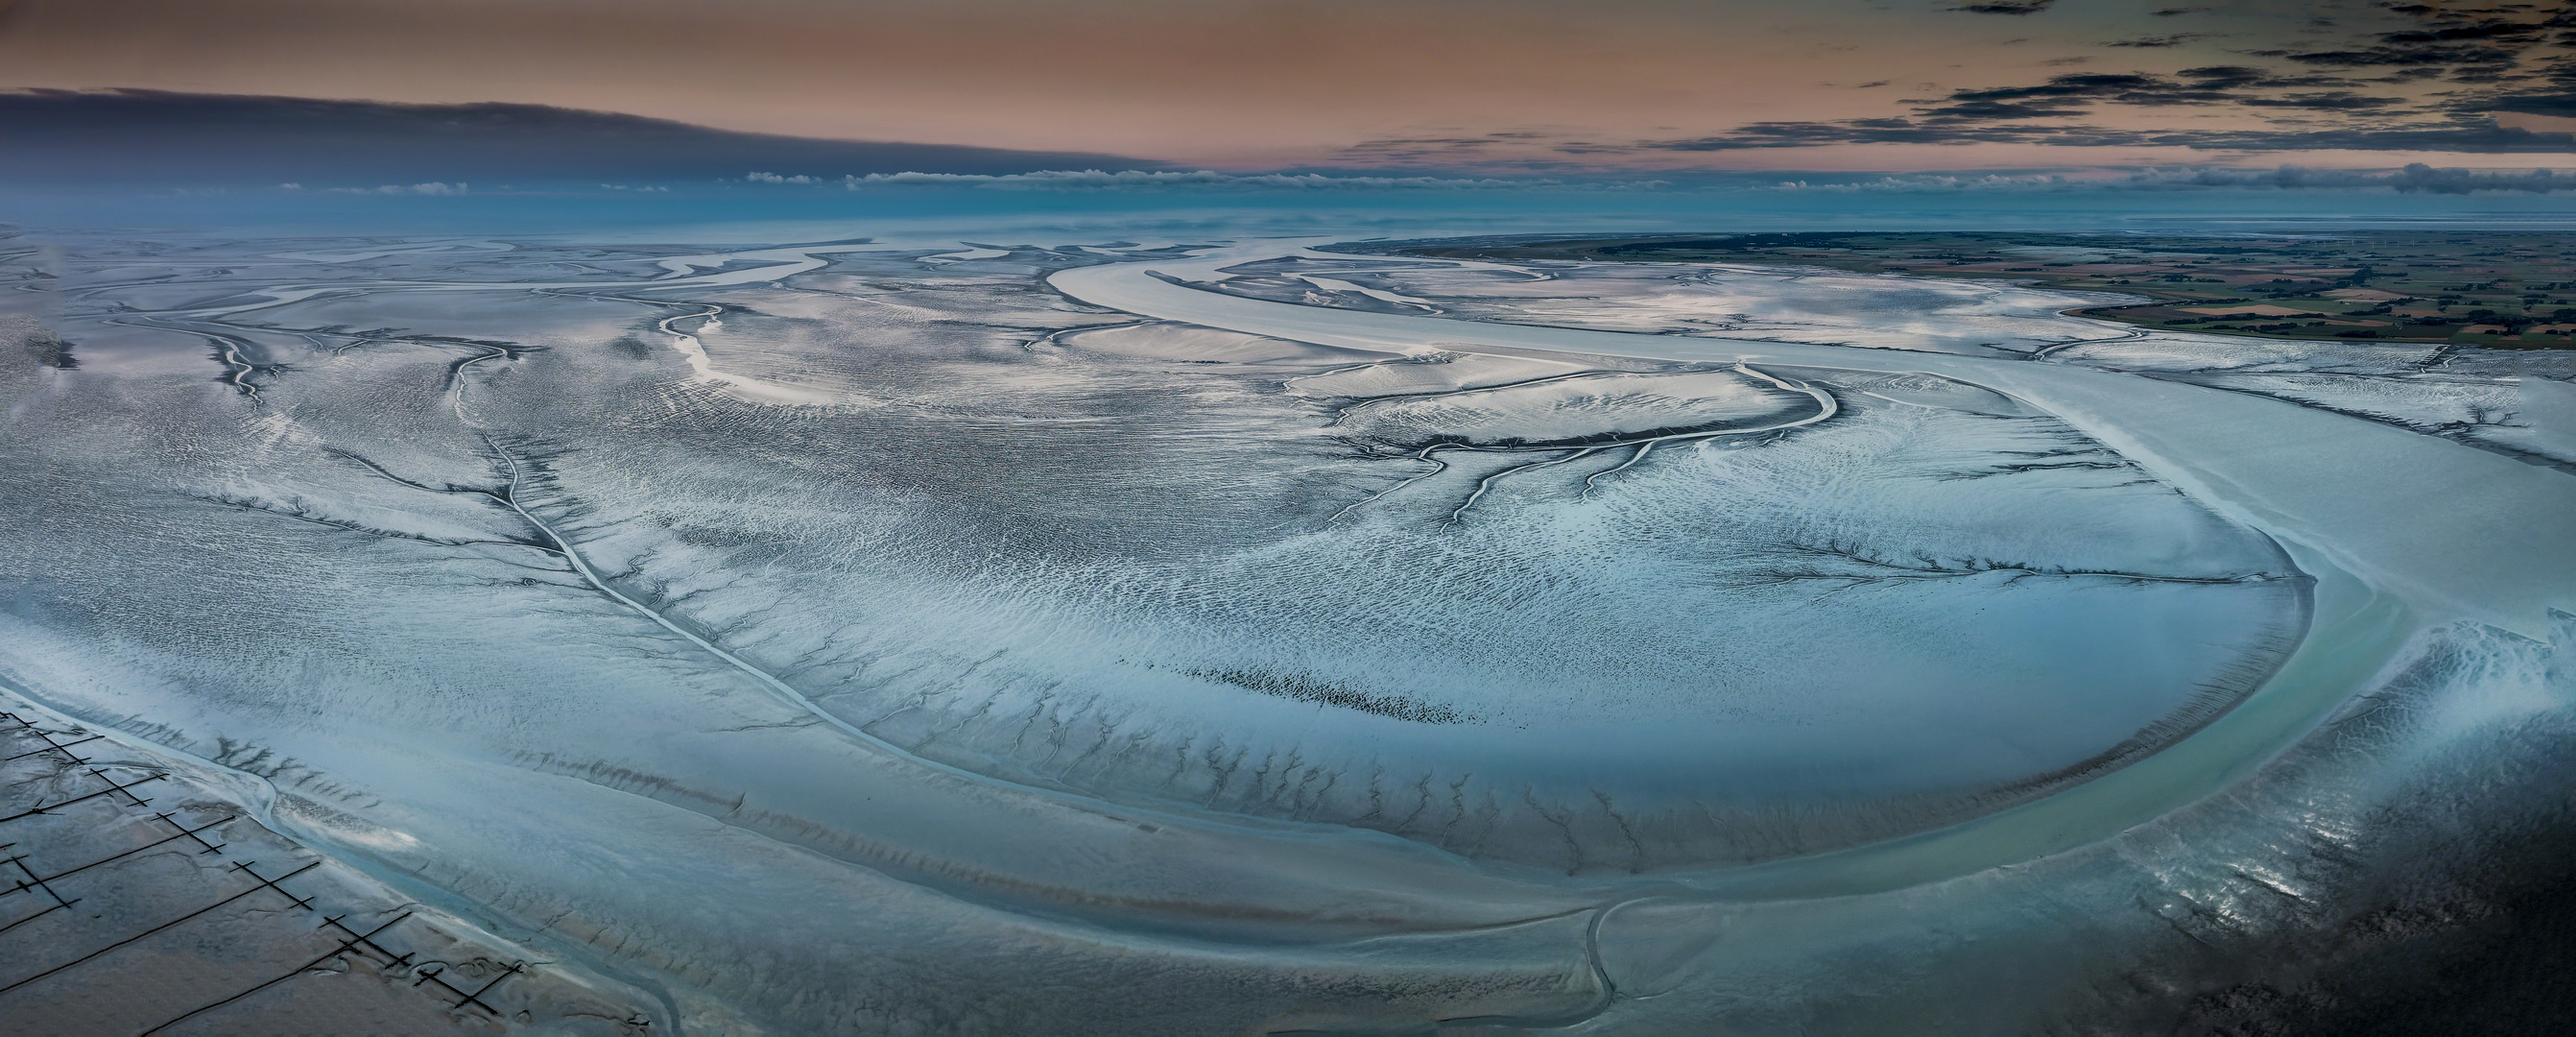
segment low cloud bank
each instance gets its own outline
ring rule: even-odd
[[[461,195],[469,193],[468,185],[463,182],[448,183],[432,181],[407,185],[389,184],[371,188],[355,187],[332,187],[322,188],[325,192],[348,194],[414,195],[431,195],[436,196]],[[289,182],[277,185],[280,190],[296,191],[304,189],[301,183]]]
[[[743,178],[748,182],[771,184],[808,184],[835,182],[852,191],[881,187],[938,186],[1022,190],[1206,189],[1259,190],[1483,190],[1544,188],[1553,189],[1651,189],[1666,186],[1665,181],[1573,182],[1544,179],[1345,175],[1309,173],[1234,174],[1210,171],[1087,170],[1050,170],[1009,174],[971,174],[911,172],[846,175],[834,182],[811,176],[755,172]]]
[[[2288,164],[2271,171],[2207,167],[2183,170],[2148,170],[2132,175],[2129,182],[2141,186],[2186,186],[2312,188],[2388,187],[2402,193],[2463,195],[2482,191],[2542,193],[2576,189],[2576,176],[2559,175],[2550,170],[2483,172],[2457,168],[2439,169],[2415,162],[2393,172],[2309,169]]]
[[[1868,180],[1782,181],[1774,189],[1812,191],[1876,192],[2254,189],[2258,190],[2321,189],[2335,190],[2388,189],[2404,194],[2465,195],[2480,192],[2546,193],[2576,190],[2576,175],[2562,175],[2546,169],[2523,171],[2481,171],[2413,163],[2396,170],[2315,169],[2291,165],[2268,169],[2209,166],[2136,170],[2124,176],[2088,176],[2057,173],[2009,174],[1922,174],[1892,175]]]

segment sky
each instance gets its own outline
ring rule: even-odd
[[[639,115],[749,133],[1122,156],[1154,165],[1236,171],[1331,169],[1602,175],[1704,170],[1948,171],[2205,165],[2391,168],[2410,162],[2489,168],[2568,166],[2576,136],[2576,12],[2549,4],[2206,0],[1089,0],[505,0],[0,0],[0,89],[139,90],[434,104],[506,102]]]

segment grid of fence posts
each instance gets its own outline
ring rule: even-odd
[[[150,785],[171,780],[169,771],[113,765],[103,768],[77,750],[106,736],[76,729],[52,730],[14,712],[0,711],[0,766],[33,760],[53,764],[50,786],[76,785],[67,791],[49,790],[32,805],[0,804],[0,840],[7,840],[13,822],[60,815],[65,808],[101,799],[129,816],[148,818],[169,833],[140,845],[67,866],[39,867],[30,856],[35,847],[18,841],[0,841],[0,906],[19,895],[42,898],[47,906],[0,924],[0,941],[22,926],[73,908],[84,900],[80,890],[56,885],[113,882],[116,865],[153,850],[192,849],[196,855],[222,855],[227,846],[219,829],[241,815],[220,810],[191,821],[151,807]],[[450,1010],[479,1012],[497,1020],[507,1016],[484,998],[504,981],[527,972],[527,961],[508,962],[486,981],[461,986],[450,980],[457,970],[443,962],[416,962],[416,952],[395,952],[381,940],[416,915],[408,910],[362,930],[348,923],[354,913],[322,914],[310,895],[300,895],[284,884],[322,865],[320,859],[290,866],[224,857],[224,874],[242,888],[144,928],[76,948],[0,945],[0,961],[51,963],[32,973],[0,976],[0,1016],[14,993],[54,976],[112,959],[117,952],[232,905],[256,900],[277,909],[282,920],[304,914],[320,916],[315,930],[331,935],[331,949],[268,978],[136,1032],[138,1037],[160,1033],[189,1020],[315,972],[336,959],[355,957],[372,963],[388,978],[410,977],[412,988],[435,992]]]

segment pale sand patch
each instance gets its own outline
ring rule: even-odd
[[[2325,297],[2357,302],[2385,302],[2412,297],[2379,289],[2361,288],[2347,288],[2326,291],[2319,294]]]
[[[2316,316],[2314,312],[2270,305],[2255,305],[2251,306],[2219,306],[2188,308],[2179,308],[2183,312],[2213,316],[2262,316],[2267,317]]]

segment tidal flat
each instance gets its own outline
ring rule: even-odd
[[[2495,904],[2552,896],[2564,869],[2523,851],[2563,831],[2576,686],[2576,401],[2539,326],[2437,342],[2148,322],[2095,256],[2039,281],[1982,253],[1931,275],[1903,264],[1964,243],[1783,234],[1758,261],[1702,241],[1588,238],[1353,245],[1218,235],[1160,240],[677,242],[46,233],[0,240],[12,324],[1,325],[0,691],[36,715],[201,769],[231,811],[529,955],[628,1017],[572,1022],[458,1014],[450,1023],[559,1032],[748,1033],[1659,1033],[2118,1032],[2329,1019],[2391,945],[2475,945]],[[0,932],[10,983],[106,940]],[[2009,977],[2026,998],[1959,998]],[[2502,344],[2533,365],[2481,365]]]

